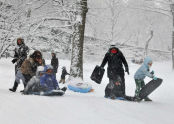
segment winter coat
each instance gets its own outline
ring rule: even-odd
[[[37,62],[35,62],[33,58],[28,58],[30,59],[26,59],[23,63],[20,69],[21,69],[22,74],[29,75],[32,77],[32,76],[36,75],[36,70],[39,65]]]
[[[128,70],[128,65],[126,60],[123,54],[118,48],[114,47],[117,51],[117,53],[111,53],[111,49],[113,48],[109,49],[109,50],[105,55],[105,56],[102,62],[101,67],[103,67],[107,64],[105,63],[108,63],[107,74],[108,78],[112,78],[117,74],[122,74],[124,75],[123,63],[126,70]]]
[[[56,73],[57,73],[57,71],[59,64],[58,57],[57,59],[55,55],[51,60],[51,64],[53,67],[53,72]]]
[[[14,60],[15,60],[14,63],[16,62],[16,64],[17,68],[21,67],[21,66],[23,62],[27,57],[27,55],[29,51],[28,45],[27,47],[23,42],[22,44],[17,46],[15,49]]]
[[[143,64],[141,66],[136,72],[134,76],[135,79],[144,80],[146,76],[151,77],[149,78],[153,78],[153,74],[152,74],[149,72],[150,68],[149,69],[148,63],[151,63],[152,61],[153,60],[149,57],[146,57]]]
[[[55,76],[52,74],[48,74],[46,73],[40,77],[40,84],[42,87],[46,87],[49,91],[52,90],[57,89],[59,87],[58,84],[58,83]]]
[[[67,72],[65,68],[63,69],[62,70],[61,79],[65,79],[66,74],[67,75],[71,75],[68,73]]]

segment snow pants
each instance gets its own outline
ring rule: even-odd
[[[143,86],[144,88],[145,84],[144,80],[139,79],[135,79],[136,86],[135,95],[137,98],[139,95],[140,91],[142,88]]]

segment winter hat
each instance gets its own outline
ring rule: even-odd
[[[110,48],[115,48],[117,46],[113,44],[112,45],[111,43]]]
[[[53,70],[53,69],[52,65],[45,65],[44,70],[45,72],[50,69]]]
[[[42,66],[38,66],[37,68],[37,72],[44,72],[44,67]]]
[[[37,51],[33,51],[35,52],[30,56],[35,59],[38,58],[42,58],[42,55],[40,51],[36,50]]]
[[[66,69],[65,65],[64,67],[63,65],[62,69]]]
[[[42,66],[38,66],[37,69],[36,74],[37,78],[41,73],[44,73],[44,67]]]

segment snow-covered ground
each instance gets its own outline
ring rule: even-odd
[[[92,93],[82,94],[73,92],[68,90],[63,97],[52,97],[29,95],[22,95],[19,91],[23,89],[23,85],[21,83],[16,93],[9,92],[8,88],[12,87],[14,80],[14,66],[11,62],[11,59],[1,59],[0,62],[0,123],[3,124],[174,124],[173,114],[174,116],[174,83],[173,85],[174,77],[173,79],[174,73],[171,69],[171,62],[154,62],[152,68],[155,72],[156,76],[164,79],[163,83],[155,92],[150,95],[150,98],[152,98],[153,102],[140,102],[140,103],[106,99],[104,97],[104,91],[105,87],[108,82],[108,79],[105,73],[102,83],[99,85],[90,80],[90,76],[96,64],[100,64],[100,61],[94,62],[88,62],[84,63],[84,81],[91,83],[95,91]],[[129,63],[130,69],[130,75],[125,75],[126,83],[126,91],[127,95],[134,95],[135,85],[134,81],[133,76],[135,72],[140,65],[137,65]],[[69,69],[70,61],[66,60],[60,60],[59,72],[57,75],[57,79],[59,80],[61,72],[61,67],[66,66],[68,71]],[[149,81],[148,77],[145,81]],[[45,61],[49,64],[50,61]]]

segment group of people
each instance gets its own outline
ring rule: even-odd
[[[115,45],[111,45],[107,53],[106,53],[104,58],[100,67],[103,69],[107,62],[108,64],[107,71],[107,75],[109,79],[109,82],[105,89],[105,96],[106,98],[110,97],[110,98],[114,99],[117,97],[123,97],[126,99],[131,99],[131,97],[128,97],[125,93],[125,77],[124,79],[125,73],[126,71],[129,76],[129,68],[126,60],[123,54]],[[144,60],[144,62],[141,66],[136,72],[134,76],[135,84],[136,84],[135,95],[134,100],[140,100],[141,98],[139,97],[140,91],[145,85],[144,79],[145,79],[146,75],[154,80],[158,80],[157,79],[154,75],[154,71],[151,71],[150,73],[150,68],[152,65],[152,60],[150,57],[146,57]],[[148,101],[153,101],[149,98],[147,97],[143,100]],[[124,69],[123,67],[124,64]]]
[[[59,62],[57,58],[55,53],[52,53],[51,65],[45,65],[45,60],[44,60],[41,52],[37,50],[35,51],[27,58],[27,55],[29,50],[28,46],[25,45],[24,40],[23,38],[18,38],[17,41],[17,46],[15,49],[15,53],[14,58],[11,63],[16,63],[15,66],[15,79],[13,87],[8,90],[15,92],[20,82],[20,80],[22,80],[24,85],[24,91],[23,89],[24,94],[27,94],[31,92],[35,92],[53,90],[60,89],[56,78],[56,74],[59,66]],[[109,79],[109,82],[105,89],[105,97],[109,97],[113,98],[118,97],[126,97],[125,90],[125,73],[126,71],[129,76],[129,68],[126,60],[122,52],[115,45],[111,45],[111,46],[105,56],[100,67],[103,68],[108,63],[107,71],[107,75]],[[136,87],[135,93],[135,97],[136,99],[140,99],[139,97],[140,91],[145,84],[144,80],[146,76],[147,76],[154,79],[154,80],[158,79],[154,76],[154,71],[150,72],[150,68],[152,65],[152,60],[150,57],[146,57],[143,64],[142,65],[136,72],[134,76]],[[61,81],[60,79],[59,83],[65,83],[65,76],[70,74],[67,72],[65,67],[63,67],[62,70]],[[143,100],[150,101],[152,100],[147,97]],[[66,87],[65,86],[62,90],[66,91]],[[124,64],[124,69],[123,67]]]
[[[27,59],[27,57],[29,50],[28,46],[25,45],[24,40],[23,38],[18,38],[17,41],[17,45],[15,49],[14,59],[12,61],[13,65],[15,62],[15,79],[13,87],[9,89],[10,91],[15,92],[17,89],[18,85],[20,82],[21,79],[24,85],[24,90],[20,91],[24,93],[24,94],[28,94],[32,92],[37,92],[55,90],[60,90],[56,76],[59,64],[58,58],[57,58],[55,53],[52,53],[51,65],[45,65],[45,60],[44,60],[41,52],[37,50],[35,50]],[[68,74],[65,67],[63,67],[63,72],[61,78],[62,76],[61,82],[62,80],[64,84],[65,82],[65,75],[67,75]],[[61,90],[66,91],[66,87],[65,87],[61,89]]]

